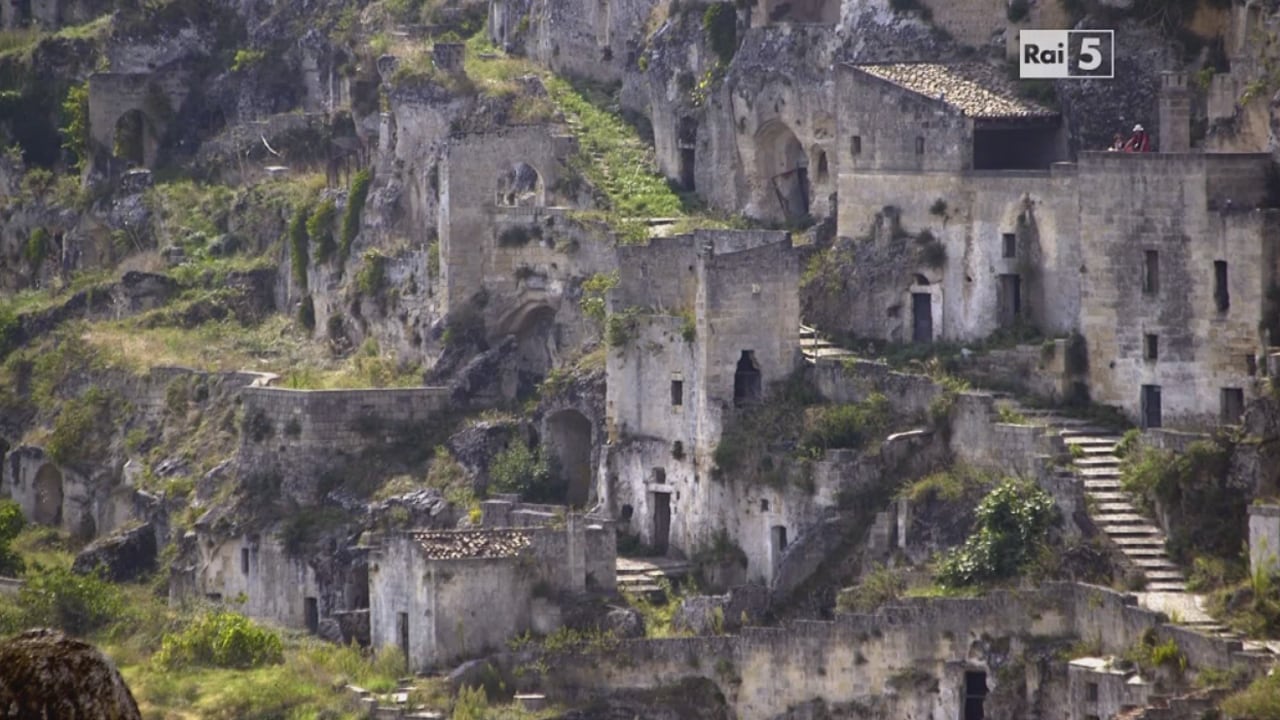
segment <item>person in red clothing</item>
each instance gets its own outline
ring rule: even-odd
[[[1150,143],[1149,135],[1146,132],[1141,124],[1136,124],[1130,137],[1125,143],[1123,149],[1124,152],[1148,152]]]

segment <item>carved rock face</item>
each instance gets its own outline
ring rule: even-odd
[[[142,720],[137,705],[114,664],[93,646],[53,630],[35,629],[0,642],[0,718],[98,718],[104,720]]]

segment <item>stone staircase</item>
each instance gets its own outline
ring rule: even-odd
[[[1122,437],[1113,429],[1099,426],[1088,420],[1063,416],[1050,410],[1027,408],[1006,397],[999,397],[997,407],[1006,407],[1026,417],[1029,422],[1046,426],[1061,436],[1072,453],[1071,473],[1083,483],[1090,518],[1120,552],[1143,573],[1144,587],[1137,595],[1142,606],[1167,614],[1176,623],[1218,636],[1234,638],[1240,637],[1204,611],[1202,597],[1188,591],[1186,576],[1167,554],[1165,535],[1155,522],[1140,511],[1133,498],[1121,485],[1120,458],[1114,453]]]
[[[671,585],[677,584],[689,574],[691,566],[687,561],[665,557],[635,558],[618,557],[616,563],[617,588],[619,592],[648,597],[652,599],[660,599],[663,595],[664,580]]]
[[[823,357],[836,357],[853,356],[852,352],[844,348],[838,347],[829,341],[819,336],[816,329],[802,324],[799,329],[800,344],[805,360],[812,363]]]

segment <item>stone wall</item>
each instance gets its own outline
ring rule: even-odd
[[[94,73],[89,80],[89,115],[90,153],[95,163],[114,156],[114,142],[117,123],[122,116],[131,111],[140,111],[145,118],[144,165],[149,167],[154,165],[172,117],[178,113],[190,89],[187,76],[177,73],[154,74],[150,73]]]
[[[1053,672],[1053,661],[1037,661],[1035,649],[1077,638],[1098,643],[1105,654],[1122,654],[1153,628],[1162,642],[1167,637],[1176,640],[1193,668],[1225,670],[1236,662],[1255,672],[1264,669],[1258,658],[1242,653],[1239,641],[1227,641],[1164,624],[1162,615],[1137,607],[1135,597],[1096,587],[1067,583],[1049,583],[1036,592],[996,592],[972,599],[938,598],[902,601],[870,615],[839,616],[835,621],[796,621],[777,628],[747,628],[738,635],[681,639],[625,641],[605,654],[558,656],[543,684],[552,700],[577,701],[625,688],[668,688],[683,679],[701,677],[714,681],[721,690],[736,717],[749,720],[779,717],[790,708],[820,697],[830,706],[849,702],[877,708],[876,717],[960,717],[965,671],[985,671],[990,703],[999,695],[1012,692],[1026,703],[1017,715],[1066,720],[1072,717],[1065,687],[1052,687],[1053,682],[1067,682],[1066,674]]]
[[[893,228],[884,208],[894,207],[900,233],[915,236],[926,230],[945,247],[945,264],[934,268],[915,256],[915,240],[906,236],[899,257],[876,275],[859,268],[858,287],[847,294],[854,307],[844,327],[830,328],[860,336],[903,342],[912,341],[912,293],[931,294],[933,339],[956,341],[977,340],[1014,321],[1011,315],[1001,315],[1001,284],[1005,275],[1019,278],[1019,321],[1037,326],[1047,334],[1064,334],[1078,327],[1081,298],[1081,261],[1073,165],[1058,164],[1051,171],[929,172],[848,172],[840,174],[839,236],[854,238],[873,236],[878,243],[892,242]],[[1012,257],[1007,251],[1006,236],[1013,236]]]
[[[439,168],[439,205],[438,232],[440,240],[441,301],[445,309],[451,311],[484,289],[485,278],[492,273],[493,250],[498,244],[494,215],[507,198],[500,196],[500,186],[507,174],[521,162],[537,173],[537,181],[528,200],[517,203],[522,207],[543,207],[549,205],[558,181],[564,173],[562,162],[573,150],[572,138],[555,135],[549,125],[509,126],[502,130],[454,137],[449,143]]]
[[[956,460],[978,467],[1031,479],[1038,477],[1045,461],[1068,456],[1065,443],[1061,437],[1041,425],[1024,425],[995,422],[994,399],[991,395],[980,393],[959,393],[956,398],[950,417],[950,442]]]
[[[323,597],[314,569],[303,559],[289,554],[279,540],[270,535],[239,536],[220,540],[209,534],[200,534],[194,589],[197,597],[228,602],[244,601],[237,609],[248,616],[296,629],[308,629],[307,606],[309,601],[315,603],[317,622],[339,608]]]
[[[1187,426],[1209,425],[1219,421],[1223,388],[1239,389],[1246,403],[1257,395],[1257,379],[1250,371],[1249,358],[1261,356],[1266,343],[1259,330],[1267,312],[1266,293],[1276,279],[1277,213],[1252,210],[1264,189],[1265,156],[1084,153],[1079,166],[1082,253],[1084,258],[1081,328],[1089,347],[1089,387],[1093,400],[1121,407],[1133,419],[1141,418],[1143,385],[1159,389],[1161,414],[1156,424]],[[1229,309],[1219,310],[1215,290],[1216,261],[1226,261]],[[1146,335],[1157,338],[1157,358],[1147,358]],[[1155,267],[1155,284],[1147,287],[1146,264]]]
[[[286,482],[284,486],[301,499],[310,498],[310,488],[321,472],[338,470],[342,463],[353,461],[365,452],[391,450],[416,441],[449,407],[448,389],[431,387],[355,390],[295,390],[271,387],[247,387],[242,392],[243,404],[239,461],[248,470],[259,474],[278,473]]]
[[[850,357],[846,358],[820,358],[809,371],[821,395],[831,403],[851,403],[864,402],[871,394],[880,393],[891,399],[895,413],[902,415],[925,417],[942,390],[934,380],[926,375],[898,372],[885,363]]]

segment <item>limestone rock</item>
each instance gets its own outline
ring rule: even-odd
[[[97,566],[103,566],[109,579],[116,582],[128,581],[153,570],[156,564],[157,549],[154,528],[149,522],[135,527],[122,530],[95,541],[78,553],[72,571],[82,574],[92,573]]]
[[[643,618],[636,610],[628,608],[617,608],[610,611],[605,615],[602,625],[601,630],[605,632],[610,632],[617,638],[624,639],[644,637],[645,633]]]
[[[49,629],[37,629],[25,632],[0,643],[0,710],[5,718],[94,718],[98,720],[141,720],[137,704],[113,663],[91,645]]]

